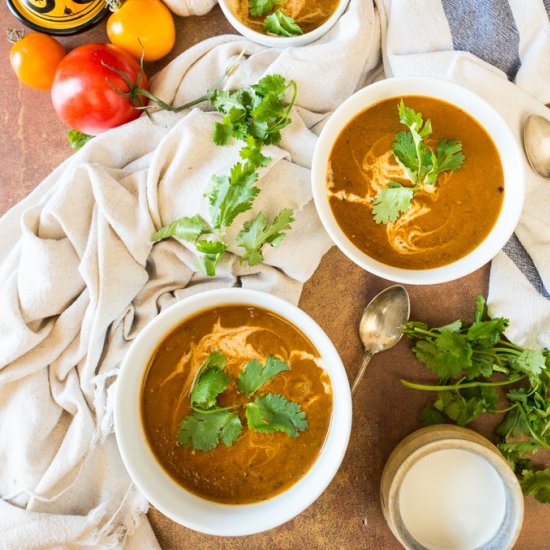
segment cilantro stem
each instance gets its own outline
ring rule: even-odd
[[[502,351],[509,351],[514,350],[519,352],[520,353],[524,351],[524,347],[523,349],[522,347],[502,339],[497,343],[500,345],[511,349],[506,349]],[[496,349],[503,349],[501,348],[493,348]]]
[[[293,91],[293,95],[291,100],[287,108],[287,110],[284,117],[282,118],[286,118],[290,115],[291,110],[294,105],[297,98],[297,85],[295,81],[291,80],[287,89],[292,87]]]
[[[523,376],[508,380],[496,382],[472,382],[461,384],[462,383],[451,385],[434,385],[413,383],[402,379],[401,383],[408,388],[424,391],[448,391],[479,387],[493,387],[509,385],[519,381],[527,377],[527,375],[523,375]]]
[[[516,406],[515,404],[503,409],[497,409],[490,411],[493,414],[499,414],[508,412],[516,408]]]
[[[146,97],[151,101],[158,107],[164,110],[176,113],[183,111],[201,103],[210,99],[209,93],[202,96],[183,105],[176,107],[170,105],[166,103],[155,95],[144,89],[138,89],[137,92],[140,95]],[[144,109],[148,109],[148,106],[145,106]]]
[[[431,331],[432,330],[427,330],[416,327],[414,327],[411,332],[410,336],[415,336],[415,338],[417,334],[421,334],[433,339],[434,338],[438,336]]]
[[[239,404],[235,404],[230,406],[224,407],[217,407],[210,409],[203,409],[199,407],[192,406],[192,410],[195,412],[198,412],[202,414],[206,414],[215,413],[228,410],[233,410],[242,406]]]
[[[498,372],[503,374],[508,375],[510,371],[506,368],[502,366],[499,364],[493,364],[493,366],[492,367],[494,372]]]
[[[295,103],[297,96],[297,86],[296,82],[292,80],[289,84],[286,89],[293,88],[293,95],[291,100],[287,107],[285,112],[275,123],[270,129],[271,132],[276,131],[283,128],[287,126],[289,117],[291,110]]]
[[[532,437],[543,447],[550,450],[550,445],[548,444],[539,437],[533,429],[529,420],[527,413],[524,408],[520,403],[515,403]]]
[[[491,352],[502,352],[503,354],[520,355],[523,351],[523,349],[504,348],[502,347],[493,347],[492,349],[491,347]],[[502,341],[498,343],[500,344],[504,343]],[[494,355],[499,355],[498,353]],[[476,352],[479,350],[475,350]]]

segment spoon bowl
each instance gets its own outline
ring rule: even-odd
[[[409,319],[410,311],[410,300],[406,289],[400,285],[393,285],[378,293],[365,308],[359,326],[359,334],[365,349],[361,365],[352,386],[352,395],[356,392],[359,383],[372,357],[376,353],[389,349],[398,343],[402,335],[402,325]]]
[[[538,115],[530,115],[527,119],[524,128],[523,135],[524,147],[527,158],[532,168],[540,175],[545,178],[550,178],[550,121]]]

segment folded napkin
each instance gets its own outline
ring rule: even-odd
[[[219,148],[212,141],[212,128],[219,115],[199,109],[180,114],[156,113],[154,125],[145,117],[97,137],[53,172],[31,195],[0,219],[0,515],[0,548],[13,549],[86,547],[97,548],[121,547],[152,548],[158,547],[144,514],[149,506],[130,481],[121,463],[113,432],[112,405],[119,363],[133,338],[158,312],[181,298],[210,288],[240,285],[272,292],[297,304],[303,283],[311,276],[330,243],[319,222],[310,196],[309,169],[315,140],[323,121],[343,100],[364,84],[379,59],[379,21],[371,1],[353,0],[337,25],[317,43],[297,49],[266,49],[235,36],[214,37],[181,54],[153,80],[154,91],[166,101],[179,105],[203,94],[244,51],[244,58],[226,85],[231,89],[253,83],[267,73],[279,73],[298,82],[298,102],[280,146],[267,149],[272,161],[260,174],[260,193],[252,211],[238,216],[236,227],[262,209],[273,215],[283,207],[295,208],[296,222],[281,246],[265,251],[265,264],[252,268],[239,262],[235,246],[218,267],[218,275],[212,279],[195,271],[195,252],[187,244],[171,239],[153,245],[148,238],[156,229],[178,217],[195,213],[208,214],[203,194],[212,174],[225,174],[238,159],[239,143]]]
[[[535,113],[550,119],[550,112],[544,105],[550,103],[550,3],[545,0],[439,0],[381,0],[378,5],[382,21],[382,47],[386,76],[426,75],[456,81],[486,99],[502,116],[514,132],[520,145],[523,125],[528,115]],[[491,315],[508,317],[511,321],[507,334],[513,341],[531,348],[550,347],[550,227],[548,215],[550,204],[550,184],[534,172],[525,159],[526,193],[524,209],[515,234],[491,265],[488,301]]]

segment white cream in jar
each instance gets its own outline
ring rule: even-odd
[[[468,550],[481,547],[489,542],[500,529],[505,516],[506,506],[505,488],[501,478],[492,465],[483,458],[469,451],[457,449],[446,449],[437,451],[425,456],[413,465],[404,478],[399,493],[399,509],[404,525],[416,541],[430,550]]]
[[[438,425],[423,428],[409,435],[397,445],[388,458],[382,476],[380,489],[382,510],[389,527],[402,545],[408,550],[511,550],[519,534],[523,518],[523,496],[516,476],[495,446],[488,440],[472,430],[452,425]]]

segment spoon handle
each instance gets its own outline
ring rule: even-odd
[[[357,374],[353,382],[351,390],[352,395],[354,395],[370,361],[373,355],[374,354],[366,349],[363,355],[362,361]]]

